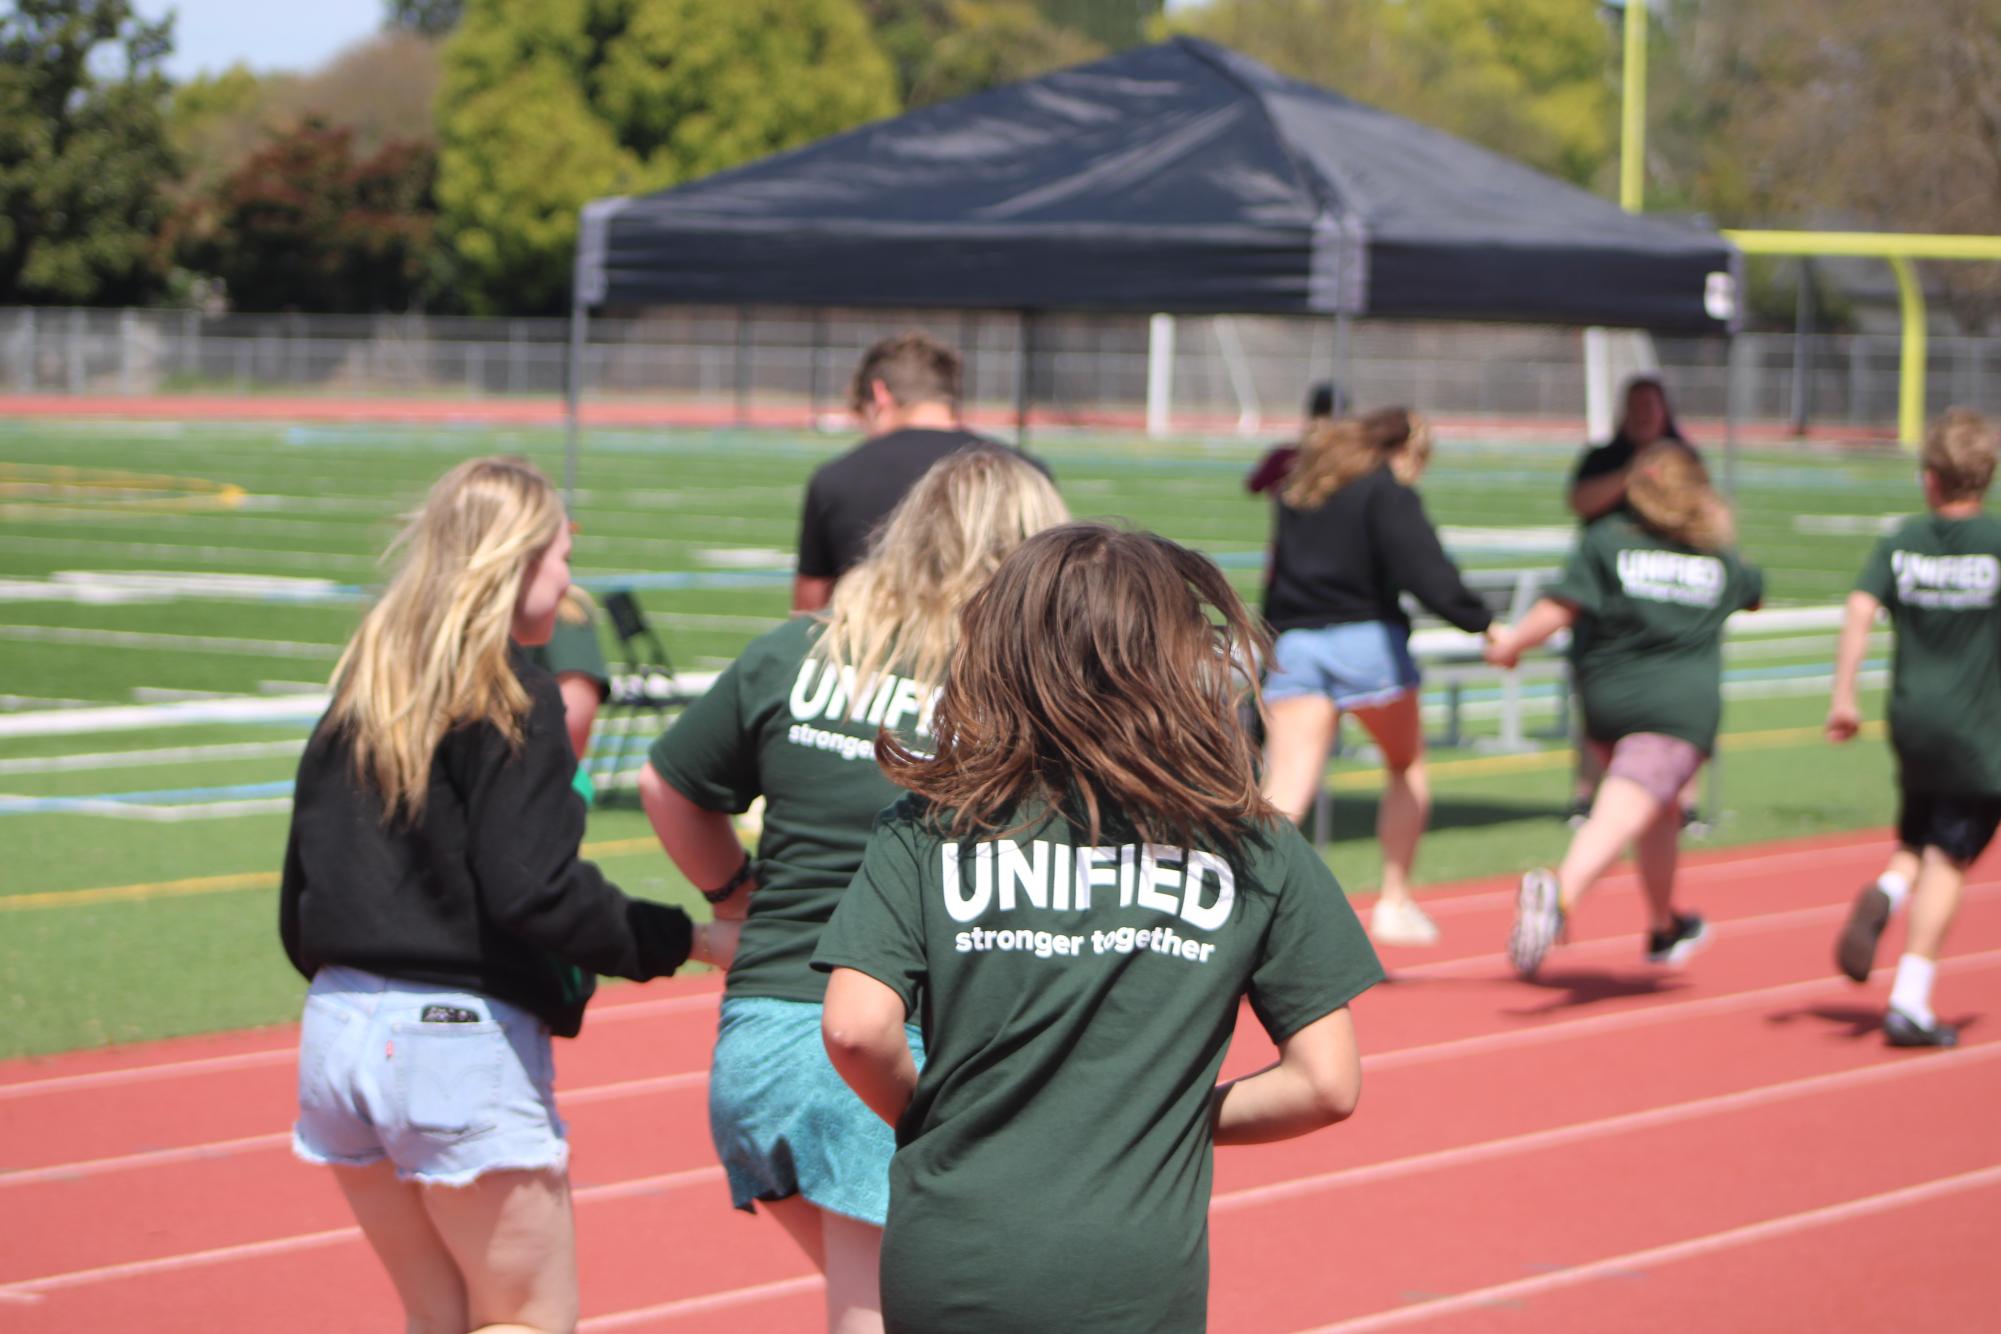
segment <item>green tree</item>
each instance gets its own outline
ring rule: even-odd
[[[560,310],[568,291],[578,208],[593,197],[661,189],[825,136],[896,111],[891,71],[854,0],[472,0],[446,48],[438,109],[441,221],[469,308],[490,313]]]
[[[911,106],[932,104],[1039,75],[1053,70],[1099,58],[1106,49],[1086,34],[1052,24],[1026,0],[958,0],[950,6],[953,27],[932,45],[917,72],[907,100]]]
[[[1452,133],[1581,184],[1594,184],[1613,158],[1616,105],[1608,77],[1613,55],[1609,29],[1592,4],[1571,0],[1217,0],[1203,8],[1168,16],[1166,29],[1202,36],[1243,51],[1287,74]]]
[[[1141,43],[1149,26],[1164,10],[1163,0],[1036,0],[1037,7],[1052,26],[1079,33],[1108,48],[1118,49]]]
[[[222,280],[233,307],[244,310],[293,310],[311,313],[404,310],[417,303],[425,278],[435,215],[431,192],[436,170],[435,151],[422,141],[391,141],[364,158],[355,152],[355,131],[309,120],[268,136],[265,144],[225,177],[185,220],[178,250],[187,266]]]
[[[149,301],[163,290],[166,264],[157,237],[168,209],[164,190],[175,168],[162,117],[167,85],[160,66],[171,47],[171,22],[146,23],[134,16],[129,0],[20,0],[0,16],[0,303],[128,304]]]
[[[900,100],[905,106],[920,106],[955,98],[1103,56],[1108,48],[1086,32],[1052,20],[1034,0],[864,0],[877,41],[894,67]]]

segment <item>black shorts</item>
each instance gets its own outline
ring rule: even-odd
[[[2001,796],[1960,796],[1902,789],[1898,831],[1900,843],[1911,850],[1935,848],[1962,865],[1974,862],[1987,848],[2001,824]]]

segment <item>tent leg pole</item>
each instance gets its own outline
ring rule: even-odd
[[[1726,391],[1725,398],[1724,485],[1725,498],[1734,503],[1736,497],[1739,444],[1739,339],[1734,331],[1728,335],[1726,346]],[[1723,813],[1723,762],[1720,749],[1714,753],[1708,766],[1702,801],[1712,828],[1720,825]]]
[[[580,411],[584,354],[586,345],[588,318],[588,307],[579,296],[573,297],[566,372],[566,438],[564,472],[564,490],[566,506],[574,511],[580,447]]]
[[[1353,379],[1351,328],[1351,318],[1345,313],[1336,315],[1334,358],[1335,374],[1340,393],[1351,406],[1359,401]]]
[[[1017,446],[1025,447],[1028,437],[1028,416],[1031,402],[1030,381],[1032,362],[1034,321],[1032,312],[1025,310],[1020,312],[1016,356],[1015,432]]]
[[[1168,434],[1171,425],[1172,395],[1176,326],[1174,316],[1157,312],[1150,317],[1149,326],[1145,428],[1148,438],[1158,439]]]
[[[1803,437],[1808,433],[1811,395],[1811,365],[1809,355],[1809,345],[1814,317],[1814,270],[1810,259],[1802,258],[1799,263],[1798,284],[1796,295],[1796,319],[1793,352],[1792,432],[1795,437]]]

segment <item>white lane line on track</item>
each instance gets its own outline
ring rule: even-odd
[[[776,1298],[819,1291],[824,1287],[824,1279],[816,1274],[740,1288],[719,1293],[678,1300],[582,1319],[577,1326],[579,1334],[599,1334],[693,1314],[704,1313]]]
[[[1673,1022],[1680,1019],[1754,1008],[1779,1000],[1849,989],[1845,979],[1825,977],[1606,1014],[1371,1053],[1361,1058],[1364,1072],[1377,1072],[1496,1050],[1558,1042],[1571,1038]],[[25,1169],[0,1173],[0,1189],[257,1152],[289,1145],[290,1133],[278,1132]],[[700,1070],[559,1090],[559,1103],[565,1107],[707,1085],[708,1071]],[[2001,948],[1941,961],[1940,972],[1955,974],[2001,963]],[[1881,976],[1895,970],[1887,964],[1875,971]]]
[[[1717,879],[1735,878],[1740,873],[1765,873],[1772,864],[1803,861],[1810,863],[1839,861],[1865,854],[1871,857],[1885,857],[1893,842],[1886,831],[1879,839],[1838,845],[1787,850],[1747,857],[1682,866],[1678,879],[1677,890],[1687,889],[1693,876]],[[1434,898],[1420,895],[1427,913],[1434,917],[1513,903],[1517,892],[1513,888]],[[1638,873],[1623,866],[1600,878],[1593,893],[1638,887]]]
[[[2001,1040],[1901,1061],[1892,1061],[1548,1129],[1230,1192],[1212,1199],[1211,1213],[1228,1212],[1362,1182],[1405,1176],[1608,1135],[1835,1090],[1966,1068],[2001,1056]],[[16,1299],[89,1284],[306,1249],[360,1237],[359,1228],[349,1227],[66,1272],[0,1284],[0,1299]],[[574,1193],[579,1202],[630,1197],[723,1178],[721,1167],[709,1167],[587,1187]]]
[[[1742,1110],[1834,1090],[1864,1086],[1985,1063],[2001,1055],[2001,1040],[1914,1060],[1894,1060],[1848,1070],[1812,1076],[1511,1136],[1230,1191],[1212,1198],[1211,1213],[1224,1213],[1355,1185],[1396,1178],[1610,1136],[1719,1113]]]
[[[85,1088],[110,1086],[192,1074],[211,1073],[289,1062],[297,1058],[297,1044],[285,1048],[166,1062],[0,1085],[0,1101]],[[589,1012],[589,1022],[595,1026],[664,1013],[718,1006],[720,991],[691,996],[611,1003]]]
[[[354,1225],[293,1236],[214,1248],[180,1255],[125,1262],[0,1285],[0,1300],[36,1300],[51,1292],[108,1281],[206,1266],[236,1260],[312,1249],[363,1237],[360,1228]],[[580,1203],[623,1198],[672,1190],[723,1179],[723,1169],[719,1166],[668,1173],[574,1189],[572,1198]]]
[[[1489,1306],[1576,1285],[1601,1277],[1622,1276],[1647,1268],[1711,1254],[1752,1243],[1906,1207],[1960,1193],[2001,1185],[2001,1165],[1995,1165],[1851,1200],[1483,1288],[1313,1328],[1301,1334],[1358,1334],[1421,1322],[1469,1309]]]

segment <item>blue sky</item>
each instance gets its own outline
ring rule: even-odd
[[[175,50],[167,64],[168,73],[178,82],[199,73],[216,73],[240,61],[259,71],[312,69],[342,49],[378,29],[384,10],[382,0],[135,0],[135,8],[150,19],[175,11]]]
[[[239,61],[258,71],[314,69],[343,48],[369,35],[379,27],[384,8],[381,0],[136,0],[135,8],[151,19],[172,11],[177,13],[175,51],[168,63],[169,75],[179,82],[200,73],[216,73]],[[1201,0],[1167,0],[1169,10],[1187,7]]]

